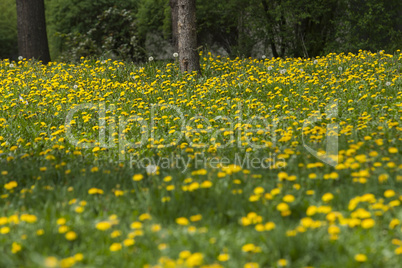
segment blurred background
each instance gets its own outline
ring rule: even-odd
[[[197,29],[199,46],[203,49],[222,56],[239,57],[313,57],[335,52],[356,52],[360,49],[375,52],[381,50],[391,53],[402,46],[402,1],[388,0],[197,0]],[[156,59],[170,59],[175,51],[172,34],[171,9],[169,0],[45,0],[47,31],[52,61],[76,61],[83,57],[108,58],[140,62],[151,56]],[[16,60],[18,56],[16,0],[0,0],[0,7],[2,13],[0,20],[0,58]]]

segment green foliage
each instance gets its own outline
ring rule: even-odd
[[[388,0],[378,1],[343,0],[328,0],[303,1],[293,0],[256,0],[206,1],[198,0],[197,5],[197,12],[199,39],[201,43],[211,44],[215,43],[224,48],[231,56],[245,56],[256,55],[254,50],[270,54],[276,57],[312,57],[335,51],[340,52],[357,52],[360,48],[375,51],[382,49],[393,51],[400,48],[401,38],[401,22],[402,3]]]
[[[8,58],[14,56],[18,54],[18,50],[17,27],[16,4],[15,0],[2,0],[0,3],[0,9],[2,14],[0,17],[0,58]]]
[[[137,37],[135,20],[131,12],[127,10],[115,8],[114,7],[108,9],[98,16],[95,25],[83,34],[75,32],[59,35],[64,38],[65,44],[65,48],[60,59],[68,61],[70,60],[77,61],[82,57],[102,57],[116,59],[129,60],[138,62],[144,59],[145,52],[140,47]]]
[[[158,33],[166,37],[170,32],[170,23],[171,25],[170,16],[170,11],[169,0],[141,0],[138,4],[138,11],[136,16],[138,23],[138,32],[141,39],[145,40],[147,33]]]
[[[248,44],[249,36],[242,34],[240,28],[244,29],[244,27],[240,27],[245,8],[251,4],[247,1],[239,0],[228,1],[210,0],[211,1],[197,0],[197,25],[198,39],[199,43],[209,46],[214,45],[222,47],[232,56],[241,55],[249,57],[252,44]]]
[[[302,0],[197,0],[197,24],[198,42],[205,48],[223,49],[232,57],[244,57],[265,55],[279,57],[313,57],[332,52],[356,52],[360,49],[375,51],[384,50],[391,52],[402,47],[402,2],[391,0],[316,0],[312,1]],[[73,50],[75,55],[109,56],[126,58],[142,58],[138,53],[137,57],[127,48],[133,45],[149,49],[148,54],[163,50],[165,54],[169,49],[164,49],[171,37],[171,18],[169,0],[99,0],[95,1],[85,0],[45,0],[47,27],[50,51],[53,59],[60,59]],[[0,5],[3,15],[0,19],[0,57],[17,56],[17,31],[16,8],[14,0],[3,0]],[[99,25],[98,17],[110,8],[129,11],[132,21],[128,24],[115,17],[109,21],[105,29]],[[107,28],[116,37],[127,36],[121,40],[114,42],[107,40]],[[132,45],[127,33],[136,37]],[[96,33],[88,32],[96,28]],[[98,36],[104,35],[104,41]],[[126,56],[127,51],[133,55]],[[144,50],[140,54],[147,54]]]
[[[389,0],[373,1],[348,0],[350,1],[340,1],[344,8],[337,18],[337,39],[327,48],[327,52],[331,50],[335,52],[346,51],[356,52],[360,49],[372,50],[373,51],[383,50],[394,51],[401,47],[402,39],[402,2]],[[345,4],[351,7],[345,9]]]
[[[83,0],[47,0],[46,5],[49,43],[52,58],[57,58],[66,48],[61,36],[68,35],[73,39],[79,38],[78,36],[86,34],[97,22],[99,14],[100,15],[105,11],[112,7],[122,10],[123,8],[135,13],[137,8],[137,1],[133,0],[126,1],[122,0],[99,0],[95,1]]]

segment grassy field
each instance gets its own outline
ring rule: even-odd
[[[202,75],[180,74],[177,62],[165,63],[151,61],[140,66],[121,62],[84,60],[79,64],[51,63],[47,65],[25,60],[17,62],[0,61],[0,267],[340,267],[399,267],[402,262],[402,135],[402,52],[392,55],[362,51],[358,54],[333,54],[313,59],[231,59],[201,55]]]

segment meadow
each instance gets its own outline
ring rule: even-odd
[[[398,267],[402,261],[402,131],[402,53],[389,54],[360,51],[358,54],[332,54],[315,58],[232,59],[201,53],[202,74],[181,74],[173,57],[171,63],[152,61],[139,65],[109,60],[83,59],[78,64],[55,62],[44,65],[24,58],[17,62],[0,61],[0,267],[242,267]]]

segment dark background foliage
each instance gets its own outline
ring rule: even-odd
[[[284,57],[315,57],[331,52],[356,52],[360,49],[375,51],[382,50],[392,52],[401,48],[402,40],[402,2],[389,0],[216,0],[197,0],[197,28],[199,45],[208,50],[233,57],[265,56]],[[139,62],[152,55],[156,58],[168,58],[175,49],[170,45],[171,37],[171,18],[169,0],[45,0],[48,38],[52,60],[77,60],[83,56],[111,58]],[[18,58],[15,0],[3,0],[0,4],[1,15],[0,20],[0,58]]]

